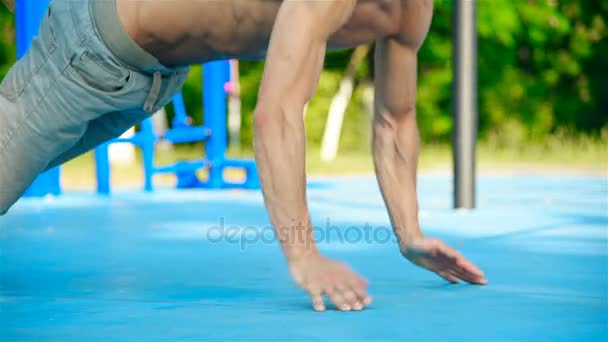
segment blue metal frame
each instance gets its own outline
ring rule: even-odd
[[[38,33],[40,23],[45,14],[50,0],[17,0],[15,4],[16,20],[16,29],[17,51],[18,58],[23,57],[27,51],[33,39]],[[28,189],[24,195],[29,197],[33,196],[40,197],[50,194],[57,195],[61,194],[60,183],[60,168],[56,167],[38,176]]]
[[[227,159],[225,156],[227,148],[227,110],[225,84],[230,81],[230,68],[228,60],[205,63],[203,71],[203,94],[204,126],[192,126],[188,123],[187,114],[181,92],[174,96],[173,101],[175,116],[172,122],[172,129],[168,130],[163,137],[159,137],[154,134],[151,119],[147,119],[142,122],[140,131],[131,138],[118,138],[100,146],[95,150],[97,171],[98,193],[103,194],[110,194],[110,168],[108,154],[108,145],[117,142],[129,142],[141,148],[144,167],[144,191],[153,191],[153,175],[163,173],[173,173],[177,176],[177,188],[193,188],[197,187],[214,189],[229,188],[242,188],[255,189],[260,187],[256,166],[254,160],[242,159]],[[154,166],[154,144],[161,139],[176,143],[181,143],[205,141],[205,158],[188,161],[181,161],[170,165]],[[229,182],[224,179],[223,175],[225,168],[239,168],[244,170],[246,174],[246,181],[239,183]],[[196,177],[196,171],[202,168],[208,168],[209,176],[206,181],[202,181]]]

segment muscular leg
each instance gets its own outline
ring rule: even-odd
[[[97,117],[101,113],[111,110],[111,106],[105,105],[98,98],[96,102],[89,98],[79,98],[72,82],[61,75],[54,80],[54,86],[49,87],[39,101],[32,101],[29,96],[19,97],[13,102],[0,94],[0,168],[0,214],[5,213],[8,209],[23,193],[39,173],[83,153],[101,143],[119,135],[131,126],[145,117],[142,111],[131,113],[116,111]],[[48,73],[37,77],[37,81],[46,80],[50,78]],[[82,90],[80,95],[85,95]]]
[[[55,2],[54,15],[48,15],[42,22],[39,36],[34,39],[27,54],[13,66],[0,85],[0,215],[4,213],[25,191],[37,175],[48,167],[50,163],[75,146],[91,148],[90,144],[78,144],[86,133],[90,123],[104,114],[127,108],[137,108],[137,103],[143,103],[148,82],[144,77],[127,69],[111,60],[95,41],[79,41],[72,30],[59,30],[66,23],[57,20],[71,20],[72,16],[63,8],[69,2]],[[51,21],[55,21],[55,30],[48,29]]]
[[[42,21],[39,34],[33,41],[27,54],[13,66],[0,85],[0,215],[4,213],[23,193],[40,172],[68,160],[121,133],[167,103],[184,82],[188,68],[169,69],[161,65],[144,51],[132,46],[121,33],[107,27],[113,42],[122,48],[125,56],[137,55],[144,60],[139,68],[127,65],[110,50],[101,39],[92,20],[88,1],[54,0]]]
[[[73,146],[85,132],[87,124],[87,120],[77,120],[73,114],[78,113],[75,105],[65,101],[63,92],[59,87],[51,86],[38,101],[30,96],[24,95],[12,101],[5,96],[0,96],[0,167],[0,214],[5,213],[12,204],[21,196],[37,175],[45,169],[51,159]],[[36,81],[45,81],[52,78],[47,75],[36,77]],[[19,74],[22,67],[18,64],[12,72]],[[53,83],[58,84],[63,83],[58,75]],[[27,63],[31,59],[26,56],[20,63]],[[24,77],[21,75],[10,75],[7,77]],[[11,81],[6,78],[2,86]]]

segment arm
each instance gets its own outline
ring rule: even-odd
[[[305,135],[303,117],[304,105],[315,91],[322,69],[328,37],[342,26],[352,12],[355,0],[321,1],[309,1],[287,0],[282,4],[276,19],[270,41],[264,72],[254,116],[255,154],[263,190],[265,204],[276,233],[288,262],[291,273],[296,283],[311,295],[314,309],[321,311],[325,309],[322,296],[327,295],[340,310],[360,309],[370,301],[365,291],[364,281],[342,264],[336,263],[320,256],[314,243],[312,229],[306,201],[305,182]]]
[[[409,20],[404,20],[409,27],[403,29],[409,36],[390,37],[378,42],[376,48],[376,83],[375,112],[373,122],[373,156],[377,178],[402,254],[413,263],[437,273],[453,283],[461,279],[474,283],[482,284],[486,282],[482,272],[455,250],[439,240],[424,237],[419,227],[416,185],[417,164],[419,149],[419,138],[416,120],[416,112],[417,52],[423,41],[430,24],[432,8],[428,2],[412,2],[407,11]]]

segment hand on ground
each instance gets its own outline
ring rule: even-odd
[[[312,307],[317,311],[326,311],[326,306],[322,297],[327,296],[337,309],[342,311],[361,310],[372,303],[371,297],[367,293],[367,281],[360,277],[346,265],[338,262],[333,261],[317,254],[312,254],[295,261],[290,262],[290,271],[295,282],[299,286],[310,295],[312,302]]]
[[[420,237],[402,247],[402,254],[413,263],[436,273],[443,278],[453,283],[457,283],[461,280],[474,284],[485,285],[487,282],[482,271],[457,251],[443,242],[434,238]]]

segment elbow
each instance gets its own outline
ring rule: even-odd
[[[404,107],[399,110],[392,108],[392,110],[380,111],[377,110],[373,120],[372,131],[372,142],[374,146],[379,147],[391,148],[394,147],[398,148],[399,145],[404,143],[411,146],[418,146],[419,142],[419,135],[416,118],[416,110],[412,107]]]
[[[412,124],[416,125],[416,109],[412,106],[394,106],[389,108],[377,108],[373,123],[374,128],[383,131],[390,131],[394,132],[399,131],[400,128],[404,126],[409,126]]]
[[[385,94],[378,94],[377,102],[375,107],[376,113],[386,117],[390,117],[393,121],[397,122],[407,120],[415,119],[416,113],[416,106],[415,95],[411,94],[397,94],[392,92]]]
[[[415,120],[416,118],[416,110],[415,106],[411,105],[397,105],[391,106],[387,109],[387,115],[391,116],[395,122],[399,122]]]
[[[272,122],[269,114],[258,108],[257,107],[254,111],[253,116],[253,123],[254,133],[256,136],[260,132],[266,129],[267,126]]]
[[[277,117],[280,117],[280,111],[278,106],[274,105],[270,102],[266,100],[258,99],[258,103],[257,103],[253,113],[253,122],[254,134],[265,131],[272,128],[276,126]]]
[[[286,131],[288,128],[288,114],[281,105],[268,105],[264,102],[260,102],[256,107],[254,111],[253,118],[254,139],[259,140],[275,139],[280,139],[284,136]]]
[[[266,136],[274,132],[278,132],[281,128],[282,115],[280,110],[276,108],[269,107],[263,106],[257,106],[254,111],[253,120],[254,136],[257,138],[261,137]]]
[[[254,136],[259,137],[270,135],[285,134],[285,132],[291,132],[291,134],[296,134],[300,131],[304,130],[303,112],[304,106],[292,101],[281,103],[268,104],[265,100],[258,103],[254,111],[253,120]]]

